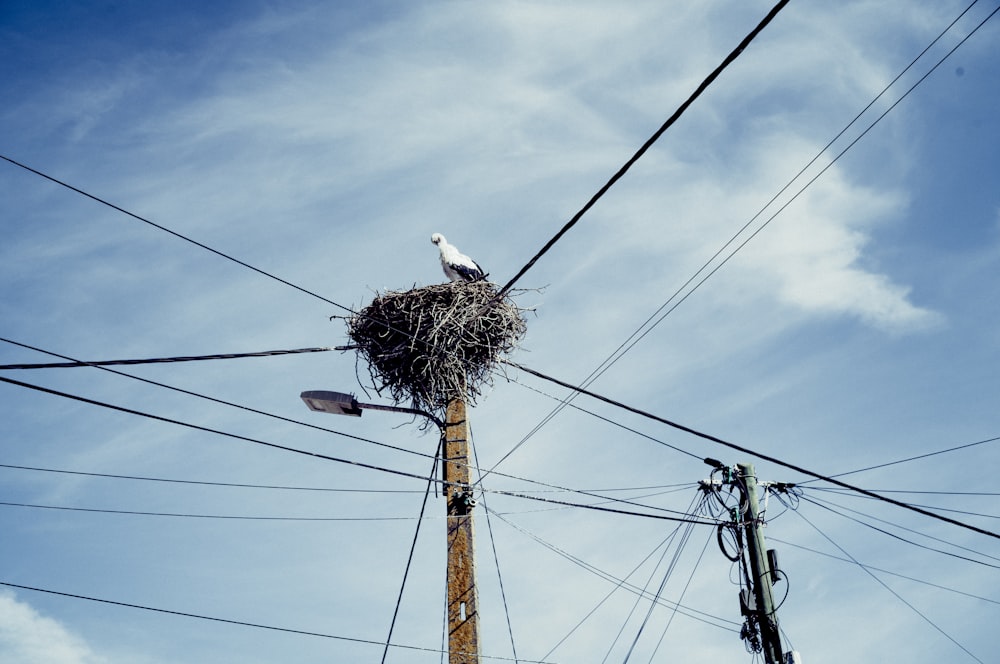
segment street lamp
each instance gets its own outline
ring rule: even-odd
[[[432,414],[422,410],[403,407],[364,403],[360,403],[353,395],[344,393],[323,390],[303,391],[299,396],[311,410],[319,412],[360,417],[363,409],[377,410],[402,413],[422,416],[432,421],[442,430],[445,425],[439,418]]]

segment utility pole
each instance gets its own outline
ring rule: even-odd
[[[480,664],[479,623],[473,536],[473,508],[476,504],[471,490],[468,422],[466,402],[460,397],[455,397],[448,405],[443,433],[444,438],[443,451],[444,492],[447,502],[447,588],[448,640],[449,664]]]
[[[752,464],[737,464],[738,479],[744,493],[747,509],[743,522],[745,533],[756,615],[759,627],[765,660],[767,664],[784,664],[785,660],[779,631],[772,586],[772,570],[764,542],[763,525],[760,515],[757,494],[757,478]]]

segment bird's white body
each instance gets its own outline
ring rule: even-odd
[[[458,251],[456,247],[448,243],[442,234],[435,233],[430,240],[439,247],[442,268],[446,276],[453,282],[471,282],[485,279],[486,275],[480,266],[470,258]]]

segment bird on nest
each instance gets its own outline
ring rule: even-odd
[[[471,282],[484,280],[487,276],[480,266],[470,258],[462,253],[454,246],[448,243],[444,236],[439,233],[434,233],[431,238],[432,243],[439,247],[442,268],[446,276],[453,282]]]

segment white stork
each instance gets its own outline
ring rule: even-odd
[[[484,280],[486,275],[480,266],[467,256],[459,252],[457,248],[447,242],[443,235],[434,232],[430,241],[439,247],[442,268],[446,276],[453,282],[470,282]]]

